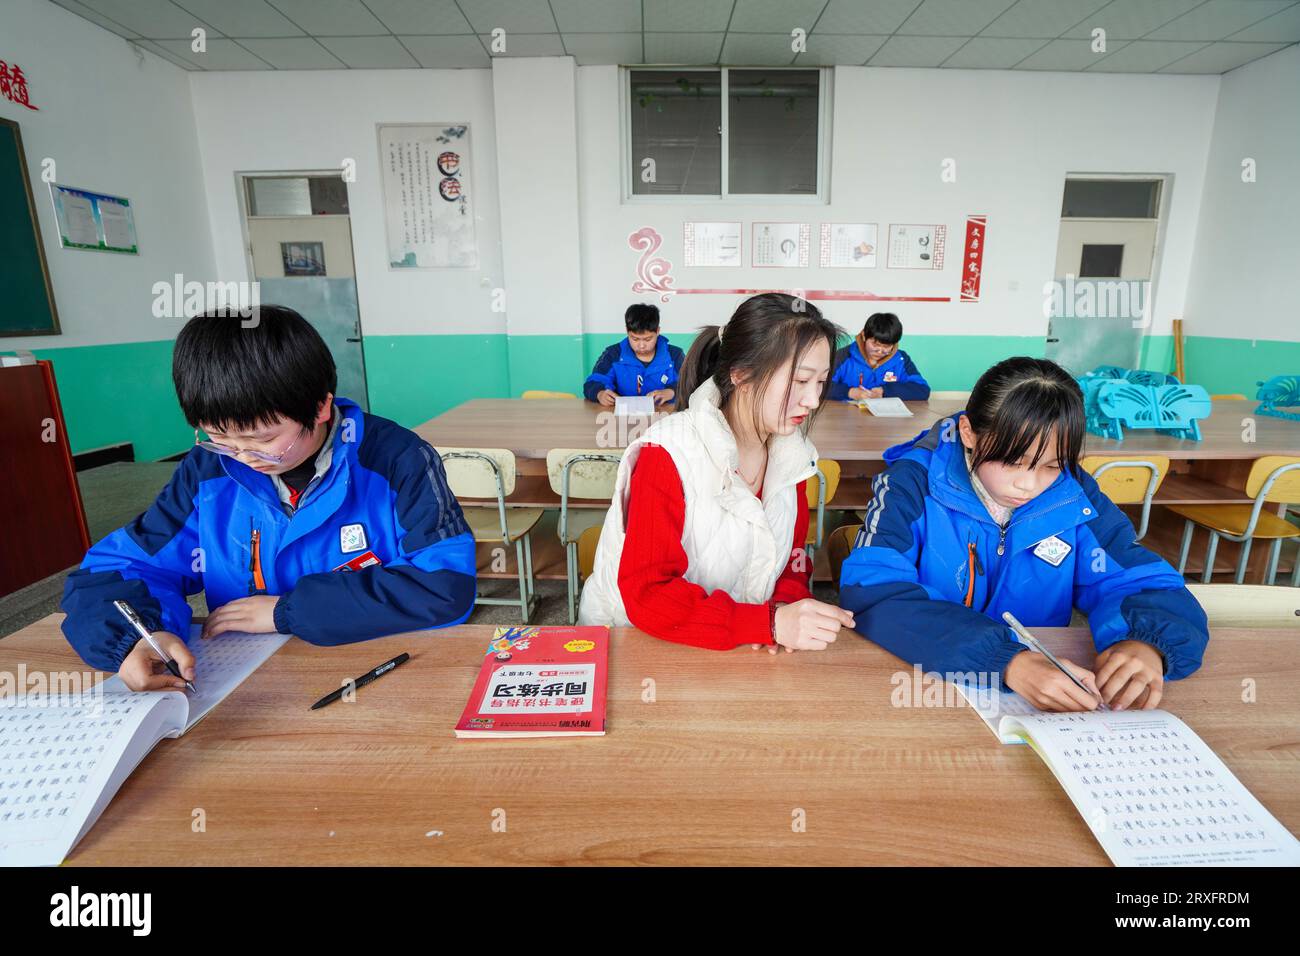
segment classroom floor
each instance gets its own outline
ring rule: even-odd
[[[176,462],[118,462],[79,472],[78,476],[92,541],[97,541],[113,530],[126,524],[147,508],[170,478]],[[0,639],[58,610],[67,572],[63,571],[0,599]],[[564,581],[537,581],[538,606],[531,623],[550,625],[567,624],[566,593]],[[518,608],[509,606],[479,606],[472,615],[468,623],[481,624],[518,623]],[[518,594],[514,581],[485,580],[480,582],[481,596],[509,598]],[[824,601],[835,601],[835,589],[826,583],[814,587],[815,596]],[[208,609],[201,594],[189,599],[197,614],[206,614]]]

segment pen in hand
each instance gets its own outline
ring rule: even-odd
[[[1004,620],[1013,630],[1020,639],[1024,643],[1033,650],[1043,654],[1046,659],[1064,674],[1079,688],[1098,700],[1098,709],[1105,711],[1111,710],[1099,694],[1084,684],[1009,612],[1004,612],[1002,616]]]
[[[162,661],[169,673],[185,682],[186,687],[192,692],[197,693],[195,685],[183,677],[177,664],[154,639],[152,635],[135,610],[126,601],[114,600],[113,604],[141,638],[146,641]]]

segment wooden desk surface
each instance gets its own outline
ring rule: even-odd
[[[316,648],[293,639],[184,738],[162,741],[134,772],[68,860],[73,864],[874,864],[987,864],[1106,865],[1106,857],[1049,769],[1026,747],[1000,745],[976,715],[963,707],[894,708],[890,676],[910,668],[850,631],[823,653],[712,652],[662,642],[632,629],[613,632],[607,736],[592,739],[456,740],[451,731],[469,694],[491,627],[467,625],[432,634],[400,636],[337,648]],[[1294,631],[1216,630],[1202,672],[1167,689],[1166,705],[1198,732],[1251,791],[1293,832],[1300,830],[1300,648]],[[0,669],[81,669],[52,616],[0,641]],[[309,712],[309,702],[402,650],[412,661],[358,693],[358,700]],[[1086,631],[1043,631],[1049,645],[1079,661],[1092,660]],[[1257,703],[1242,703],[1242,681],[1255,680]],[[190,831],[195,808],[206,812],[206,833]],[[806,832],[791,831],[794,810],[806,813]],[[642,701],[645,680],[654,680],[655,703]],[[491,828],[496,810],[505,811],[506,832]]]
[[[434,446],[503,447],[512,450],[519,459],[543,459],[552,448],[624,447],[645,430],[624,427],[621,435],[612,412],[585,401],[570,399],[472,399],[419,426],[414,430]],[[1085,454],[1161,454],[1176,459],[1249,459],[1272,454],[1300,454],[1300,423],[1253,414],[1258,402],[1251,400],[1215,400],[1211,418],[1201,421],[1202,441],[1192,442],[1140,430],[1127,431],[1123,442],[1087,435]],[[818,416],[810,436],[822,457],[845,461],[880,461],[886,448],[907,440],[965,405],[959,400],[908,402],[912,418],[877,418],[845,402],[828,402]],[[1244,418],[1254,422],[1254,441],[1245,441]],[[614,438],[613,445],[602,442],[602,437]]]

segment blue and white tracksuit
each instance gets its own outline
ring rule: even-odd
[[[1028,628],[1068,625],[1074,605],[1087,614],[1098,652],[1126,638],[1149,643],[1163,654],[1167,679],[1185,678],[1199,668],[1208,639],[1206,614],[1168,562],[1136,543],[1132,522],[1099,489],[1091,475],[1062,472],[1047,490],[1014,511],[1005,529],[995,523],[973,489],[957,427],[960,412],[884,454],[890,467],[875,479],[863,527],[840,573],[840,605],[854,613],[858,631],[894,654],[931,672],[1001,674],[1013,656],[1026,649],[1000,617],[1008,610]]]
[[[329,467],[288,515],[271,478],[235,460],[195,447],[178,465],[170,481],[147,511],[93,546],[66,583],[63,601],[65,636],[88,665],[115,672],[138,638],[111,603],[119,598],[134,606],[148,627],[189,638],[191,610],[185,596],[204,590],[209,609],[255,593],[280,596],[273,615],[276,629],[319,645],[343,644],[394,633],[461,623],[473,609],[476,592],[474,542],[459,505],[449,489],[440,457],[424,440],[394,422],[364,413],[355,403],[339,397],[335,402],[339,415]]]

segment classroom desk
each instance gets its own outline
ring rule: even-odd
[[[469,625],[327,649],[292,640],[185,737],[162,741],[134,772],[67,862],[74,865],[301,864],[938,864],[1106,865],[1108,860],[1049,769],[1026,747],[1000,745],[976,714],[962,708],[894,708],[891,675],[912,672],[893,656],[846,631],[827,652],[771,655],[746,649],[722,653],[669,644],[628,628],[612,634],[607,736],[589,739],[457,740],[451,731],[467,699],[492,627]],[[1202,672],[1167,689],[1166,705],[1198,732],[1263,804],[1292,832],[1300,831],[1300,645],[1292,630],[1216,630]],[[52,615],[0,641],[0,670],[80,668]],[[412,661],[359,692],[357,701],[309,712],[308,704],[349,678],[404,650]],[[1042,630],[1047,644],[1081,662],[1091,662],[1086,631]],[[1256,681],[1257,702],[1242,704],[1242,680]],[[190,831],[194,808],[206,811],[206,833]],[[806,814],[806,832],[792,832],[792,813]],[[507,831],[493,832],[493,812],[504,810]],[[654,703],[643,702],[645,680],[654,680]]]
[[[553,448],[623,447],[649,427],[646,419],[618,422],[610,410],[577,399],[472,399],[418,426],[415,431],[435,446],[504,447],[516,453],[518,473],[516,491],[507,500],[507,506],[557,509],[561,501],[546,477],[546,453]],[[1300,423],[1256,414],[1257,400],[1214,400],[1212,417],[1201,421],[1202,441],[1194,442],[1142,430],[1128,430],[1122,442],[1087,434],[1084,455],[1168,456],[1171,460],[1170,470],[1154,498],[1155,504],[1249,503],[1243,489],[1253,459],[1266,455],[1300,455]],[[809,434],[820,456],[841,463],[841,484],[829,508],[850,514],[863,512],[871,499],[871,479],[884,469],[883,450],[907,440],[964,406],[961,400],[939,399],[908,403],[912,418],[876,418],[846,402],[827,402]],[[1154,508],[1147,544],[1171,562],[1177,562],[1183,521],[1160,508]],[[564,579],[563,551],[540,535],[534,537],[535,560],[544,571],[540,576]],[[1223,541],[1216,556],[1215,574],[1231,581],[1241,546]],[[479,563],[483,577],[516,577],[513,565],[496,572],[490,546],[482,546]],[[1262,581],[1269,548],[1253,548],[1246,580]],[[1198,576],[1203,568],[1205,533],[1196,537],[1186,573]],[[464,507],[496,507],[496,499],[460,498]],[[1285,549],[1278,575],[1289,576],[1293,558]],[[608,502],[574,500],[575,508],[606,508]]]
[[[413,429],[434,446],[501,447],[512,450],[520,461],[519,474],[545,476],[545,455],[553,448],[601,448],[600,436],[613,438],[612,447],[623,447],[644,432],[644,426],[618,429],[607,424],[615,419],[611,410],[577,399],[471,399]],[[1215,400],[1211,418],[1201,421],[1201,442],[1178,439],[1144,430],[1128,430],[1123,442],[1087,434],[1084,454],[1105,455],[1160,454],[1180,461],[1253,459],[1265,455],[1300,454],[1300,422],[1253,414],[1258,402],[1251,400]],[[809,434],[821,457],[845,462],[881,462],[885,448],[910,439],[942,418],[965,407],[960,400],[935,400],[906,403],[913,412],[912,418],[877,418],[846,402],[827,402]],[[1254,421],[1254,442],[1245,441],[1243,419]]]

